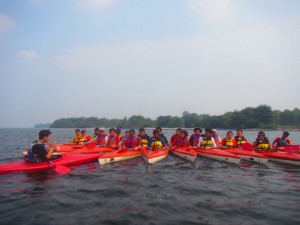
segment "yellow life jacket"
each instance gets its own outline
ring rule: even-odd
[[[204,137],[203,136],[203,140],[200,145],[200,148],[213,148],[213,143],[211,139],[211,136],[210,138]]]
[[[149,146],[148,145],[149,136],[145,134],[144,136],[139,136],[141,135],[138,136],[140,140],[141,145],[145,147]]]
[[[234,146],[234,140],[233,139],[229,140],[228,138],[225,138],[226,142],[225,141],[225,146],[230,148]]]
[[[247,143],[247,142],[244,136],[240,137],[238,136],[235,137],[236,143],[237,146],[241,146],[243,144]]]
[[[263,139],[265,140],[258,140],[257,138],[256,142],[257,140],[257,143],[256,149],[269,149],[269,142],[267,138]]]
[[[161,141],[159,137],[158,139],[152,138],[151,146],[149,147],[157,147],[162,148],[163,146],[162,142]]]
[[[76,136],[72,139],[71,143],[82,145],[85,140],[85,138],[80,136],[81,137]]]

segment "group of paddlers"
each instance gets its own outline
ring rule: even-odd
[[[241,129],[236,129],[236,136],[233,137],[233,131],[228,131],[222,140],[215,129],[206,128],[203,134],[201,128],[194,128],[194,132],[189,138],[188,132],[185,130],[180,128],[176,129],[176,133],[171,137],[170,142],[164,135],[160,126],[153,130],[153,136],[151,137],[147,134],[144,128],[139,129],[138,136],[135,132],[135,129],[131,129],[125,132],[123,137],[121,129],[109,128],[109,135],[106,134],[104,128],[95,128],[93,137],[87,135],[86,130],[75,129],[76,134],[71,143],[78,145],[87,145],[93,143],[99,146],[111,147],[117,149],[127,148],[132,149],[139,149],[143,147],[151,148],[156,147],[160,148],[175,147],[209,148],[232,148],[239,147],[244,144],[248,143],[248,140],[245,138]],[[272,144],[270,142],[263,131],[259,131],[256,139],[251,146],[256,149],[268,149],[277,148],[281,146],[291,145],[291,141],[288,137],[290,132],[284,131],[281,137],[276,137]]]

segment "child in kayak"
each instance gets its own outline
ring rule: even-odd
[[[185,130],[180,130],[179,134],[176,138],[176,140],[174,140],[171,144],[172,146],[181,147],[188,147],[186,148],[190,147],[190,144],[188,136],[188,132]]]
[[[139,134],[138,137],[140,140],[140,142],[143,147],[147,147],[150,137],[146,133],[144,128],[140,128],[139,130]]]
[[[228,131],[225,138],[222,139],[220,146],[222,148],[232,148],[236,147],[236,143],[234,139],[233,138],[233,133],[232,131]]]
[[[33,142],[28,150],[27,156],[26,160],[30,162],[35,162],[35,163],[39,162],[43,162],[48,160],[51,159],[52,154],[55,152],[57,145],[58,144],[54,141],[49,144],[49,150],[46,149],[45,144],[49,142],[51,137],[51,133],[50,130],[41,130],[39,133],[39,139]]]
[[[82,140],[83,138],[83,144],[84,144],[88,142],[92,139],[91,138],[90,136],[86,134],[86,130],[81,130]]]
[[[110,136],[108,137],[107,146],[107,147],[111,147],[117,149],[121,148],[120,147],[120,140],[116,133],[116,130],[114,128],[110,128],[112,129],[109,129]]]
[[[169,145],[168,141],[164,134],[163,135],[162,128],[161,127],[157,127],[156,130],[158,130],[159,134],[160,137],[163,138],[165,143],[167,144],[165,145]]]
[[[216,148],[217,146],[215,141],[213,137],[212,139],[212,135],[213,131],[211,129],[207,128],[205,130],[205,135],[203,138],[202,135],[199,139],[199,143],[198,141],[197,147],[204,149]]]
[[[137,150],[141,148],[141,143],[139,137],[135,135],[135,131],[136,130],[133,129],[129,130],[129,137],[123,139],[122,146],[123,147],[134,150]]]
[[[212,129],[212,137],[214,140],[217,146],[219,146],[221,142],[221,139],[219,135],[218,134],[216,129]]]
[[[260,150],[268,150],[272,148],[271,144],[267,137],[265,137],[265,133],[263,131],[259,131],[261,132],[258,132],[258,134],[257,138],[252,145],[253,147],[254,148]]]
[[[172,135],[170,142],[171,147],[172,146],[176,146],[176,142],[180,135],[181,128],[177,128],[176,131],[176,133]]]
[[[84,138],[83,138],[79,129],[76,129],[75,131],[75,135],[72,140],[71,143],[73,144],[82,145],[84,141]]]
[[[289,136],[289,132],[288,131],[284,131],[281,137],[276,137],[272,144],[273,147],[276,148],[283,146],[291,145],[291,140],[287,137]]]
[[[197,145],[201,136],[203,137],[204,135],[202,134],[202,130],[199,128],[194,128],[194,134],[192,134],[189,140],[191,146],[195,148],[197,148]]]
[[[165,141],[160,135],[160,131],[156,129],[154,130],[153,131],[153,135],[150,139],[148,143],[147,149],[156,148],[163,148],[163,149],[167,148],[167,145]]]
[[[243,131],[240,129],[238,129],[236,130],[237,134],[234,139],[236,143],[237,148],[238,147],[242,145],[243,144],[244,144],[248,143],[247,139],[243,136]]]

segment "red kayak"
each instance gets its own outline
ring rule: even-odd
[[[154,149],[145,149],[143,152],[143,157],[145,161],[149,164],[152,164],[162,160],[166,158],[167,158],[168,154],[169,154],[169,150],[168,148],[164,149],[156,148],[152,148]]]
[[[236,148],[230,148],[225,150],[231,153],[235,154],[239,156],[244,160],[258,163],[265,164],[268,162],[268,158],[262,154],[260,154],[254,151],[245,150]]]
[[[203,149],[197,148],[196,150],[200,156],[207,158],[213,159],[226,162],[237,164],[239,164],[241,160],[241,158],[235,154],[231,153],[230,152],[218,149]]]
[[[271,161],[286,164],[300,166],[300,156],[299,154],[295,154],[279,151],[277,150],[273,151],[275,150],[266,151],[256,150],[256,152],[261,154],[269,158],[269,161]]]
[[[93,162],[94,161],[99,157],[99,153],[97,154],[74,154],[62,155],[58,158],[50,161],[37,163],[32,163],[24,161],[24,160],[16,162],[12,162],[3,164],[0,165],[0,174],[3,174],[17,172],[29,172],[42,171],[52,169],[59,166],[70,166],[77,165],[85,163]]]
[[[99,164],[101,165],[105,165],[111,163],[125,160],[141,156],[142,152],[142,150],[134,150],[128,149],[124,149],[122,150],[115,150],[108,152],[102,152],[98,158]]]
[[[192,162],[196,162],[195,161],[197,157],[197,153],[194,149],[190,148],[180,147],[181,148],[175,147],[170,149],[171,153],[172,153],[177,156],[181,158],[185,159]]]

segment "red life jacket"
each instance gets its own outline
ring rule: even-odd
[[[125,147],[130,148],[134,148],[140,145],[140,141],[138,137],[136,136],[132,136],[134,137],[130,137],[126,138],[124,143]]]
[[[97,145],[104,146],[106,146],[106,140],[105,140],[107,136],[108,135],[104,134],[102,135],[98,135],[96,141]]]
[[[189,147],[190,145],[188,137],[182,138],[184,139],[177,137],[176,143],[176,147]]]
[[[107,145],[108,147],[112,147],[115,148],[120,142],[120,140],[118,136],[109,136],[108,138]]]

